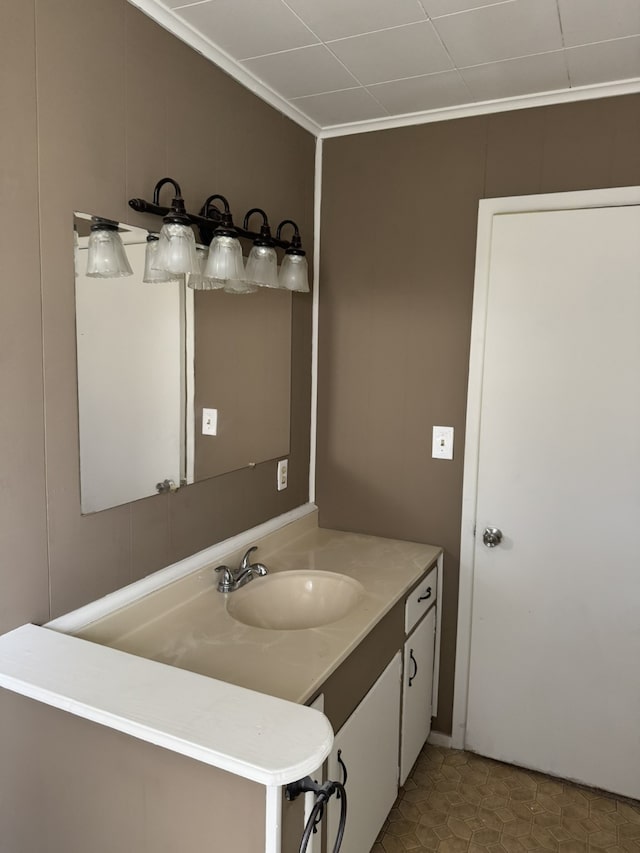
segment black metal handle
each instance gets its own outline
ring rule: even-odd
[[[424,594],[419,597],[418,599],[418,603],[419,603],[430,598],[432,593],[432,589],[430,585]]]
[[[412,649],[410,649],[410,660],[414,665],[414,669],[413,673],[409,678],[409,687],[411,687],[413,681],[417,675],[418,669],[418,665]]]
[[[345,764],[341,757],[342,751],[339,749],[337,753],[337,760],[339,764],[342,769],[343,775],[342,785],[345,786],[347,781],[348,774],[347,773],[347,769]]]

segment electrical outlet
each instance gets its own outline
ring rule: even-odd
[[[217,409],[209,408],[203,408],[202,415],[202,434],[214,436],[217,435]]]
[[[277,467],[277,490],[280,491],[286,489],[288,484],[288,460],[284,459],[279,461]]]
[[[435,426],[433,427],[432,448],[432,458],[452,460],[453,458],[454,427]]]

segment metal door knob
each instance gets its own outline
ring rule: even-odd
[[[503,536],[502,532],[500,529],[493,527],[486,527],[483,532],[483,544],[489,548],[494,548],[501,543]]]

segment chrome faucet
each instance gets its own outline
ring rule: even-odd
[[[242,559],[239,567],[235,572],[227,566],[223,565],[216,567],[215,571],[222,574],[222,576],[217,586],[218,591],[225,593],[234,591],[249,582],[256,576],[264,576],[268,573],[268,569],[263,563],[251,563],[251,554],[257,550],[257,546],[253,546],[247,550]]]

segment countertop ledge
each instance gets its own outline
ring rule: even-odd
[[[46,704],[267,786],[285,785],[316,771],[329,753],[333,740],[331,726],[324,715],[310,708],[112,649],[33,625],[25,625],[0,637],[0,686]]]

